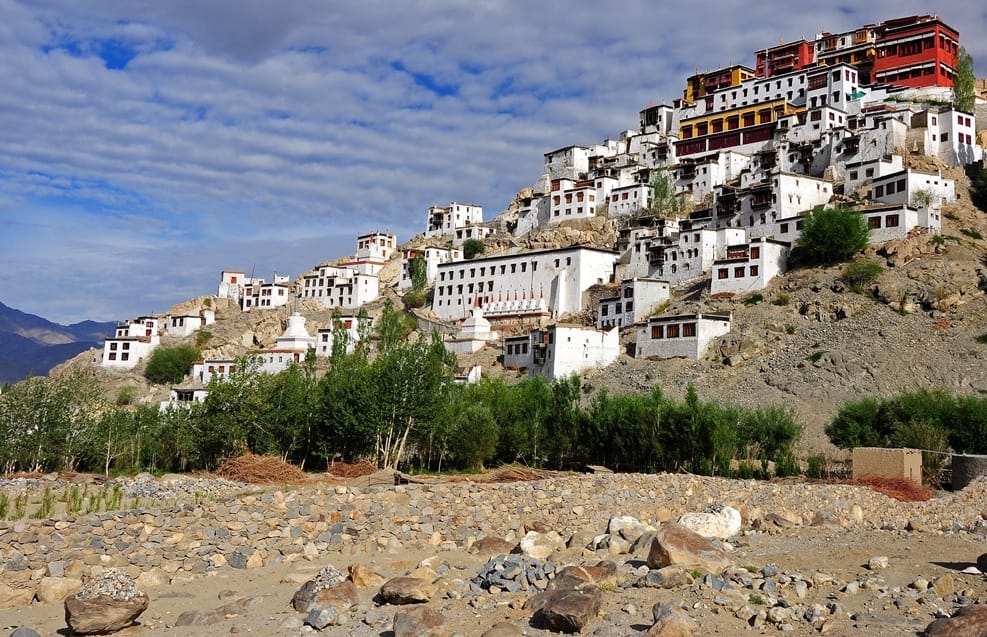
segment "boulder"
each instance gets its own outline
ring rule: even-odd
[[[540,593],[529,599],[525,606],[535,611],[532,620],[533,624],[549,630],[570,633],[579,633],[598,615],[602,602],[602,591],[597,587],[582,587],[584,588],[552,590]]]
[[[512,553],[514,545],[504,539],[490,536],[486,536],[476,541],[470,548],[468,552],[477,554],[482,557],[490,557],[495,555]]]
[[[354,564],[349,567],[349,577],[353,584],[358,588],[379,588],[386,580],[386,578],[365,565],[359,564]]]
[[[118,631],[131,625],[147,609],[149,602],[147,595],[143,593],[133,598],[119,600],[104,594],[93,598],[79,598],[78,593],[65,599],[65,620],[70,629],[78,634],[110,633]]]
[[[662,527],[656,534],[646,562],[649,568],[658,569],[668,566],[680,566],[684,568],[697,568],[713,573],[718,573],[731,566],[731,561],[724,550],[710,540],[679,524],[670,524]]]
[[[355,584],[332,565],[328,565],[318,572],[315,577],[305,582],[294,594],[291,601],[292,607],[298,612],[306,613],[316,606],[332,606],[339,610],[344,611],[359,603],[359,598]]]
[[[0,608],[18,608],[26,606],[30,604],[35,595],[34,589],[15,589],[0,581]]]
[[[636,586],[640,587],[670,589],[692,585],[693,581],[691,574],[681,567],[677,566],[668,566],[663,568],[649,571],[644,577],[639,580]]]
[[[380,597],[385,603],[398,605],[428,602],[436,594],[436,585],[424,579],[412,577],[397,577],[389,580],[383,584],[379,592]]]
[[[617,535],[632,543],[646,533],[657,531],[656,527],[641,522],[636,518],[629,516],[612,517],[608,525],[608,532],[613,535]]]
[[[496,624],[481,634],[481,637],[523,637],[524,633],[521,629],[513,624],[506,622],[502,622],[497,624]]]
[[[686,617],[667,604],[656,604],[653,610],[655,623],[644,633],[644,637],[693,637],[692,624]]]
[[[121,570],[111,568],[83,586],[80,590],[65,599],[64,605],[66,622],[71,630],[79,634],[106,633],[115,632],[133,624],[140,615],[147,609],[149,602],[147,595],[137,587],[136,582]]]
[[[520,541],[518,547],[518,552],[528,557],[532,557],[538,559],[546,559],[552,555],[555,551],[564,548],[565,543],[561,536],[555,531],[550,531],[546,533],[542,533],[537,531],[529,531]]]
[[[951,617],[938,619],[929,624],[923,633],[925,637],[980,637],[987,634],[987,605],[976,604],[961,608]]]
[[[46,604],[60,604],[70,595],[75,593],[81,589],[82,583],[81,579],[60,577],[44,577],[39,582],[36,594],[39,602]]]
[[[394,617],[393,624],[393,637],[443,637],[448,634],[445,628],[445,617],[436,610],[426,607],[418,607],[411,609],[397,612]]]
[[[569,565],[559,570],[551,585],[552,589],[572,589],[587,586],[615,586],[617,582],[617,564],[611,561],[602,561],[594,566],[585,566]]]
[[[724,539],[737,535],[741,528],[741,514],[737,509],[723,505],[715,505],[702,512],[684,514],[679,518],[678,523],[704,537]]]

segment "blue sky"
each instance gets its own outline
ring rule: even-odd
[[[489,219],[507,206],[515,192],[538,179],[544,152],[570,144],[591,144],[635,126],[640,108],[681,96],[685,75],[735,62],[753,65],[754,49],[905,15],[936,12],[956,29],[977,63],[978,76],[987,75],[987,11],[981,3],[953,1],[934,6],[907,0],[824,6],[775,1],[745,3],[723,0],[654,3],[643,0],[544,2],[453,0],[331,2],[327,1],[207,0],[142,1],[0,0],[0,217],[0,302],[60,322],[115,320],[162,311],[191,296],[214,293],[221,269],[244,269],[269,278],[274,271],[294,277],[318,263],[353,251],[357,233],[389,229],[403,241],[423,229],[426,206],[455,200],[479,203]]]

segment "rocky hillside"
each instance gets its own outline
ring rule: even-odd
[[[749,405],[779,403],[793,406],[807,426],[804,451],[833,453],[822,428],[845,401],[865,395],[889,396],[908,389],[940,387],[960,393],[987,393],[987,346],[975,339],[987,331],[987,256],[987,216],[969,203],[969,181],[961,168],[945,168],[926,158],[910,159],[915,168],[942,169],[945,177],[956,180],[960,200],[945,207],[942,238],[923,234],[869,249],[864,257],[879,261],[885,269],[878,279],[860,293],[851,292],[842,280],[843,267],[794,269],[775,281],[757,300],[749,298],[713,299],[700,289],[679,289],[667,312],[732,312],[734,331],[714,344],[705,360],[648,361],[622,356],[616,365],[584,375],[586,387],[614,392],[648,390],[657,384],[672,395],[681,396],[691,382],[702,396]],[[236,356],[251,349],[271,346],[285,327],[291,306],[277,311],[243,313],[221,299],[201,297],[176,306],[173,311],[196,311],[205,303],[212,303],[218,317],[202,347],[206,356]],[[600,217],[541,229],[521,239],[499,233],[487,241],[487,254],[518,248],[543,249],[579,243],[612,248],[616,237],[616,223]],[[147,386],[139,368],[129,373],[99,369],[91,354],[78,357],[72,364],[90,366],[112,396],[120,384],[135,384],[149,403],[167,398],[167,388]],[[399,302],[395,289],[401,260],[394,258],[382,274],[382,298],[367,308],[372,316],[378,315],[386,297]],[[310,333],[330,323],[332,312],[307,299],[296,306],[306,316]],[[495,348],[490,348],[460,361],[462,366],[481,364],[486,375],[502,373]],[[592,321],[589,312],[566,319]],[[630,330],[623,337],[628,343],[635,337]],[[422,243],[420,235],[408,244]]]

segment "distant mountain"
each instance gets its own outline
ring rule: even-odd
[[[84,321],[67,326],[54,323],[43,318],[11,308],[0,302],[0,382],[15,382],[24,378],[27,374],[44,375],[53,367],[92,347],[99,347],[104,339],[114,333],[115,323],[107,322]]]

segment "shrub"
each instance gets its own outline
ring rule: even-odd
[[[427,294],[425,290],[413,290],[404,295],[404,303],[407,308],[420,308],[426,306]]]
[[[752,306],[757,304],[763,302],[764,298],[762,294],[758,292],[750,294],[743,299],[744,304],[748,306]]]
[[[830,264],[844,261],[865,249],[869,241],[869,230],[866,221],[860,213],[854,209],[841,207],[828,209],[817,208],[805,215],[803,229],[798,242],[799,250],[811,261],[823,264]]]
[[[919,420],[910,420],[903,423],[898,423],[895,427],[891,437],[892,444],[900,447],[918,449],[922,450],[923,483],[928,484],[935,483],[950,456],[946,454],[949,450],[948,437],[946,431],[939,425]]]
[[[979,343],[980,344],[987,344],[987,332],[984,333],[980,335],[979,335],[974,338],[975,342]]]
[[[482,241],[475,239],[466,239],[462,245],[463,255],[466,260],[471,259],[485,251],[485,246]]]
[[[806,476],[812,479],[821,479],[825,477],[827,473],[824,460],[821,456],[814,455],[807,458],[807,463]]]
[[[775,306],[787,306],[791,303],[791,298],[790,294],[786,293],[779,293],[776,297],[772,302]]]
[[[160,384],[177,383],[181,382],[185,375],[189,370],[194,362],[200,358],[200,353],[197,348],[185,345],[173,346],[175,347],[160,346],[153,351],[147,362],[144,375],[149,381]]]
[[[880,446],[883,442],[883,436],[877,429],[877,416],[880,405],[878,401],[872,398],[863,398],[845,403],[830,423],[826,425],[825,432],[833,444],[841,448],[848,449],[860,446]]]
[[[137,394],[137,386],[126,384],[119,387],[115,402],[117,406],[124,406],[133,404]]]
[[[818,362],[826,352],[826,350],[816,350],[804,358],[813,363]]]
[[[211,332],[207,330],[200,330],[195,334],[195,343],[196,347],[200,349],[206,345],[213,336]]]
[[[785,330],[786,334],[790,335],[794,335],[797,331],[797,327],[793,324],[786,324],[785,326]]]
[[[852,262],[846,265],[843,271],[842,279],[849,287],[854,292],[858,294],[862,292],[864,286],[873,281],[883,272],[883,267],[879,262],[869,259],[863,259]]]
[[[964,228],[959,231],[963,234],[975,240],[983,240],[983,235],[979,231],[972,229]]]

